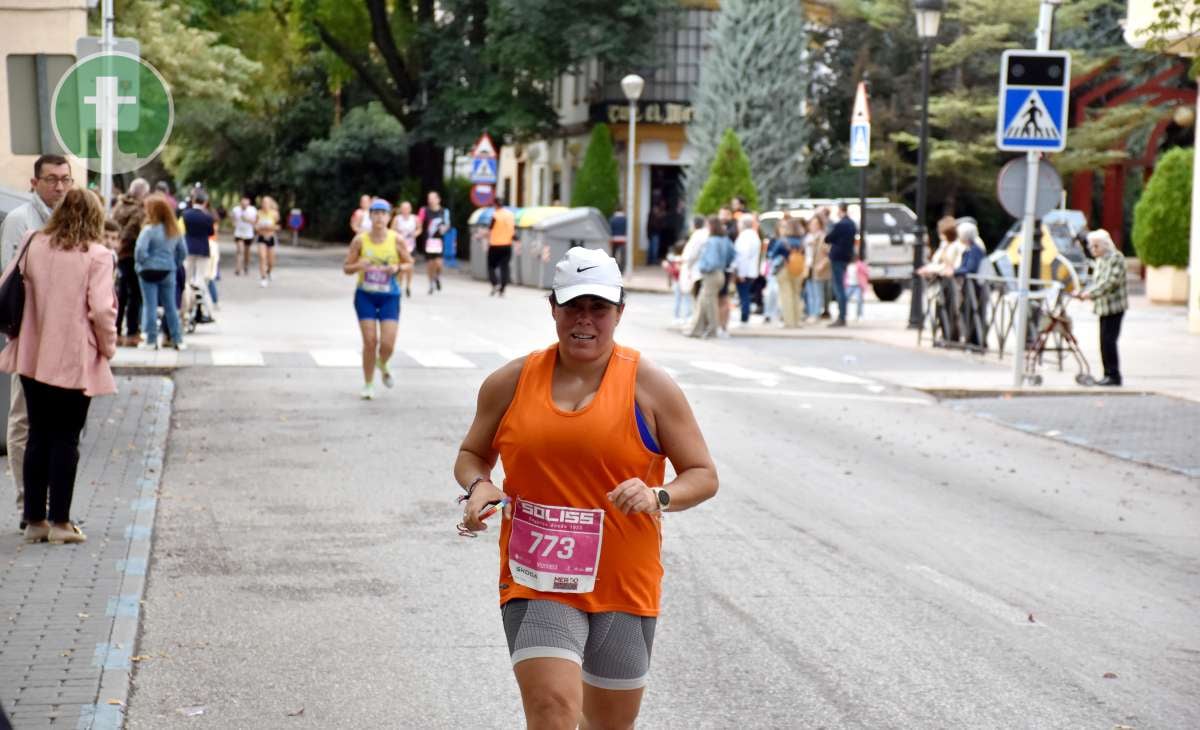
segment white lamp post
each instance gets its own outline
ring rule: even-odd
[[[644,79],[636,74],[628,74],[621,80],[621,87],[630,105],[629,114],[626,202],[627,216],[627,229],[625,259],[625,273],[627,277],[632,275],[637,236],[636,237],[638,217],[635,213],[634,196],[637,102],[641,95],[644,87]]]

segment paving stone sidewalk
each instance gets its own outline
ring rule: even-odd
[[[1200,403],[1158,395],[1107,395],[1099,392],[1091,396],[1012,397],[963,399],[947,402],[952,408],[996,421],[1015,428],[1102,452],[1119,458],[1152,465],[1200,479],[1200,456],[1195,447],[1196,434],[1200,433]]]
[[[129,685],[159,483],[170,418],[173,383],[164,377],[118,377],[119,394],[93,400],[80,448],[81,458],[72,511],[89,538],[85,544],[72,546],[25,545],[17,528],[18,515],[11,505],[12,491],[7,475],[0,490],[5,505],[0,511],[0,697],[17,730],[35,730],[40,728],[113,729],[121,727]]]

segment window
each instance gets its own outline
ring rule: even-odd
[[[563,101],[563,77],[561,76],[555,78],[552,85],[553,101],[554,108],[557,110],[561,109]]]
[[[639,71],[647,80],[641,99],[648,101],[689,101],[693,98],[699,79],[702,60],[710,45],[709,34],[716,20],[718,10],[680,9],[666,11],[671,14],[659,22],[659,31],[656,39],[657,61],[653,69]],[[621,100],[625,98],[619,82],[626,71],[614,68],[605,68],[602,72],[603,93],[606,100]]]
[[[75,60],[71,55],[28,54],[7,56],[6,67],[9,93],[8,98],[11,150],[13,154],[24,155],[63,154],[52,130],[51,113],[51,102],[55,88]]]

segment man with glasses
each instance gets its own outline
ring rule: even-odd
[[[66,158],[58,155],[43,155],[34,162],[34,177],[29,181],[33,194],[29,202],[18,207],[6,216],[0,229],[0,270],[16,256],[27,235],[41,229],[48,221],[54,209],[73,185],[72,173]],[[7,449],[16,492],[16,503],[19,513],[23,515],[24,490],[23,467],[29,427],[26,405],[18,373],[12,373],[11,396],[7,428]],[[21,520],[20,529],[24,530],[25,522]]]

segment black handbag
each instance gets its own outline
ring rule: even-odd
[[[33,232],[27,238],[18,258],[16,265],[10,275],[0,283],[0,329],[10,340],[18,336],[23,316],[25,300],[25,289],[21,267],[22,262],[32,241]]]

